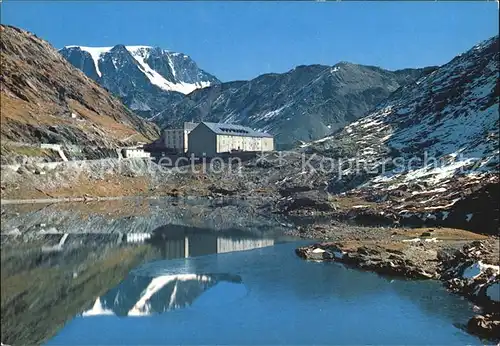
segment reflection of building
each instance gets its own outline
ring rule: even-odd
[[[177,129],[164,129],[161,139],[161,143],[164,148],[172,150],[173,152],[182,153],[186,152],[188,149],[188,134],[198,125],[197,123],[185,122],[183,128]]]
[[[112,244],[132,246],[141,244],[147,242],[160,250],[163,258],[167,259],[184,258],[236,251],[242,251],[274,245],[275,239],[265,239],[256,237],[250,238],[240,234],[235,236],[217,234],[208,232],[188,233],[179,232],[158,238],[152,233],[101,233],[71,234],[67,233],[47,234],[40,235],[46,245],[43,251],[59,251],[65,248],[76,246],[80,247],[85,246],[99,246]],[[189,227],[184,228],[189,231]],[[180,230],[184,229],[181,225]]]
[[[265,247],[274,245],[274,239],[235,239],[221,238],[217,238],[217,253],[223,253],[235,251],[242,251],[257,248]]]
[[[201,156],[204,154],[209,157],[213,157],[216,153],[225,153],[234,151],[257,152],[274,150],[274,146],[273,137],[266,133],[260,132],[244,126],[229,124],[202,122],[189,133],[189,152],[197,156]]]
[[[182,238],[178,237],[167,239],[164,241],[154,243],[161,251],[164,258],[168,259],[192,257],[220,253],[224,253],[234,251],[242,251],[274,245],[274,239],[249,239],[239,238],[221,237],[214,234],[197,234],[195,235],[187,235]]]

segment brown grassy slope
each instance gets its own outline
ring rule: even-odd
[[[159,135],[157,126],[142,119],[130,111],[118,100],[70,64],[47,42],[26,31],[10,26],[0,25],[1,71],[0,87],[1,97],[1,139],[19,142],[34,143],[65,143],[111,147],[156,139]]]

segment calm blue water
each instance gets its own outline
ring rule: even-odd
[[[241,345],[246,344],[438,344],[480,344],[479,340],[454,326],[466,323],[473,313],[469,304],[457,296],[449,294],[436,282],[416,282],[385,279],[374,274],[348,269],[338,264],[306,262],[296,257],[294,250],[299,243],[288,243],[253,250],[155,262],[136,269],[119,285],[98,299],[92,310],[74,318],[47,345],[98,345],[221,344]]]

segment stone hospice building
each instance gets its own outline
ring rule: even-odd
[[[202,122],[198,124],[194,123],[184,123],[183,129],[168,129],[164,130],[161,141],[165,148],[178,153],[188,153],[197,156],[201,156],[204,154],[208,157],[212,157],[219,153],[244,152],[265,152],[274,150],[274,140],[272,135],[262,132],[256,131],[248,127],[232,124]]]

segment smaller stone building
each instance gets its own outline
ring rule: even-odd
[[[148,158],[150,157],[150,153],[145,151],[142,147],[131,147],[127,148],[122,148],[121,151],[123,157],[126,158]]]
[[[208,157],[212,157],[219,153],[242,152],[265,152],[274,150],[274,143],[273,136],[264,132],[260,132],[244,126],[231,124],[202,122],[191,131],[188,136],[189,149],[189,153],[199,157],[204,154]]]

